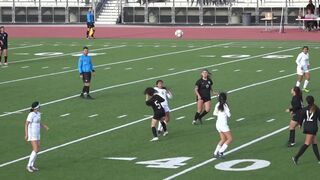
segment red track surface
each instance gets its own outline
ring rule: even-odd
[[[175,38],[173,32],[177,29],[182,29],[184,33],[183,39],[197,39],[244,40],[303,40],[320,42],[320,31],[308,32],[300,30],[297,27],[286,29],[284,33],[278,33],[278,27],[271,32],[265,32],[263,27],[223,27],[205,26],[195,27],[151,26],[127,26],[120,25],[116,26],[104,26],[96,27],[96,38],[124,38],[128,39],[133,38],[171,39]],[[11,38],[84,38],[85,36],[86,26],[72,25],[68,26],[64,25],[20,25],[6,25],[6,30],[9,34]]]

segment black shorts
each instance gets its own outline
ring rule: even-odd
[[[154,114],[153,119],[157,120],[161,120],[165,117],[165,113],[164,112],[162,113],[158,113]]]
[[[201,100],[202,98],[203,102],[206,102],[211,101],[211,97],[209,96],[201,96]],[[198,97],[196,97],[196,101],[198,101]]]
[[[92,22],[87,22],[87,28],[91,28],[95,27],[94,23]]]
[[[8,45],[7,44],[3,44],[5,45],[0,46],[1,50],[8,49]]]
[[[298,122],[301,118],[301,113],[299,112],[294,113],[292,115],[292,119],[293,121]]]
[[[82,78],[84,83],[90,83],[91,81],[91,72],[85,72],[81,74],[84,76],[82,77],[84,78]]]
[[[316,135],[318,130],[316,129],[304,129],[303,133],[305,134],[309,134]]]

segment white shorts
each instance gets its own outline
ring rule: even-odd
[[[301,67],[297,67],[297,75],[301,75],[301,76],[305,74],[303,73],[308,73],[309,71],[308,66],[302,66],[302,69]]]
[[[170,109],[168,105],[163,105],[162,103],[162,105],[164,109],[165,113],[170,112]]]
[[[226,124],[216,124],[216,128],[219,133],[222,132],[229,132],[230,130],[229,126]]]
[[[28,131],[28,140],[26,141],[35,141],[40,140],[40,131]]]

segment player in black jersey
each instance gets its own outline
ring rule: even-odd
[[[151,127],[154,138],[149,141],[155,141],[159,140],[156,128],[159,120],[163,128],[164,134],[163,132],[163,136],[165,136],[168,134],[167,130],[166,125],[163,120],[164,120],[165,115],[165,111],[162,105],[160,104],[165,101],[164,100],[163,98],[156,94],[157,92],[154,88],[150,87],[149,87],[145,89],[144,93],[146,96],[146,105],[152,107],[154,112],[154,115],[151,121]]]
[[[302,97],[302,93],[300,89],[301,88],[294,86],[291,90],[292,97],[291,104],[292,107],[288,109],[286,109],[286,112],[290,112],[291,116],[291,120],[289,126],[289,134],[288,147],[293,147],[295,144],[295,130],[298,125],[298,122],[301,116],[302,105],[303,101]]]
[[[306,99],[308,106],[302,109],[302,116],[298,122],[302,125],[303,122],[303,133],[306,134],[305,141],[304,145],[302,146],[296,156],[292,157],[293,162],[297,165],[299,159],[303,154],[310,144],[312,144],[313,150],[319,164],[320,164],[320,158],[317,144],[317,140],[316,135],[318,130],[318,126],[317,121],[320,120],[320,111],[316,104],[314,104],[314,100],[313,96],[307,96]]]
[[[4,65],[8,65],[8,61],[7,63],[8,57],[8,35],[4,30],[4,26],[1,26],[0,29],[0,65],[2,65],[2,60],[1,62],[2,56],[3,54],[4,56]]]
[[[201,73],[201,77],[195,84],[195,89],[194,89],[196,96],[197,107],[197,111],[195,115],[194,119],[192,123],[193,124],[195,125],[197,122],[198,120],[202,125],[202,119],[209,111],[210,113],[211,105],[211,93],[217,95],[218,93],[213,92],[212,85],[213,85],[213,81],[210,78],[208,70],[203,70]],[[203,106],[205,107],[204,111],[201,110],[203,110]]]

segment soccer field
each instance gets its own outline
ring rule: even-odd
[[[175,40],[151,40],[139,39],[135,40],[99,39],[92,40],[66,39],[11,39],[9,47],[9,66],[0,67],[1,108],[0,117],[0,180],[39,180],[76,179],[80,180],[123,179],[236,179],[240,180],[257,179],[289,179],[294,180],[317,177],[319,165],[310,147],[295,167],[290,157],[295,155],[305,140],[301,130],[297,130],[297,146],[287,149],[288,132],[287,127],[291,116],[284,110],[290,106],[291,97],[290,90],[296,83],[296,67],[295,60],[303,45],[308,45],[310,49],[311,74],[310,93],[319,105],[320,83],[319,71],[320,43],[291,41],[197,41],[179,39]],[[212,153],[219,139],[218,133],[215,128],[215,120],[212,115],[212,110],[203,120],[203,125],[191,125],[196,110],[194,88],[196,80],[200,78],[200,73],[203,68],[208,69],[214,82],[214,91],[228,92],[228,101],[232,115],[229,124],[235,141],[228,147],[225,160],[212,158]],[[171,120],[168,126],[169,135],[156,142],[148,142],[152,137],[150,122],[151,108],[146,106],[143,91],[146,87],[154,86],[157,79],[163,79],[166,86],[170,88],[173,94],[173,99],[169,101],[171,112]],[[36,100],[41,102],[42,122],[50,127],[49,131],[42,130],[41,139],[41,152],[36,162],[41,171],[29,174],[25,169],[31,150],[30,144],[24,140],[24,125],[31,103]],[[80,99],[79,95],[83,87],[77,68],[78,56],[82,51],[83,46],[89,46],[96,72],[96,76],[92,78],[91,93],[95,100]],[[235,160],[242,160],[230,167],[228,171],[224,165]],[[213,97],[212,106],[218,101]]]

